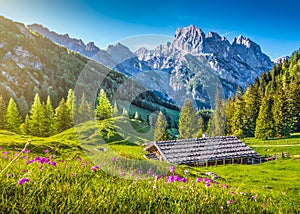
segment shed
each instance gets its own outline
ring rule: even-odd
[[[143,149],[149,153],[145,155],[146,158],[151,159],[165,161],[169,163],[178,164],[194,165],[195,166],[226,164],[241,163],[239,164],[255,163],[260,162],[261,158],[259,154],[252,149],[240,140],[234,136],[220,136],[216,137],[209,137],[189,139],[172,140],[164,141],[150,142],[147,147]]]

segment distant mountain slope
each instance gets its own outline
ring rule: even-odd
[[[157,91],[162,91],[169,98],[181,103],[188,96],[192,96],[197,102],[200,107],[210,107],[212,93],[207,91],[216,86],[216,84],[224,89],[225,96],[231,96],[236,90],[237,86],[244,88],[263,72],[271,69],[273,64],[269,57],[262,52],[260,46],[248,38],[241,36],[237,37],[231,43],[224,37],[215,32],[210,32],[206,35],[200,29],[193,25],[177,29],[174,39],[172,42],[159,46],[153,50],[148,50],[142,47],[134,53],[130,51],[127,47],[119,43],[115,45],[109,45],[107,50],[101,50],[92,43],[84,44],[81,40],[69,38],[69,35],[59,35],[40,25],[34,24],[29,26],[29,28],[40,33],[53,41],[70,49],[78,52],[88,57],[93,57],[95,60],[128,76],[138,76],[139,81],[147,87],[153,87],[153,83],[148,81],[146,77],[142,79],[137,74],[150,70],[158,72],[158,82],[162,79],[167,79],[168,86],[160,83],[155,85]],[[149,77],[153,79],[153,72]]]
[[[160,99],[151,92],[145,90],[142,86],[131,80],[122,74],[114,71],[98,63],[55,43],[37,33],[33,32],[22,24],[0,17],[0,94],[4,97],[7,102],[10,97],[13,97],[19,105],[27,106],[27,110],[22,111],[28,111],[35,93],[39,93],[43,102],[49,94],[55,107],[62,98],[66,97],[68,89],[73,88],[80,99],[83,92],[92,104],[95,104],[97,94],[101,87],[105,90],[109,98],[128,100],[132,103],[144,108],[153,110],[159,110],[162,105],[176,109],[177,107]],[[79,47],[82,42],[78,41],[78,46],[74,42],[72,47]]]

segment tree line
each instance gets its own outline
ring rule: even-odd
[[[254,137],[260,139],[268,139],[276,137],[282,138],[289,137],[291,133],[300,131],[300,49],[294,53],[290,59],[280,64],[274,65],[271,71],[262,73],[260,78],[256,78],[253,84],[246,88],[244,92],[238,87],[236,94],[225,101],[220,99],[220,90],[216,89],[215,102],[215,108],[210,116],[208,121],[204,123],[202,112],[196,112],[190,100],[186,100],[180,112],[178,132],[178,138],[188,138],[201,137],[203,132],[211,136],[234,135],[240,138],[249,137]],[[166,140],[167,135],[163,133],[165,129],[163,121],[163,115],[157,118],[155,134],[155,140]]]
[[[94,117],[99,120],[110,118],[114,115],[118,114],[117,106],[112,107],[103,89],[100,90],[97,100],[95,109],[92,109],[92,104],[85,99],[85,94],[82,94],[81,98],[77,104],[73,89],[70,89],[66,99],[62,98],[57,107],[54,109],[49,95],[44,103],[42,102],[38,93],[36,93],[34,100],[29,113],[24,117],[21,116],[16,103],[14,99],[11,97],[7,106],[2,96],[0,94],[0,129],[11,131],[20,134],[28,134],[34,136],[46,137],[54,135],[70,128],[79,123],[90,120]]]

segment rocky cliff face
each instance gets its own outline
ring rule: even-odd
[[[148,50],[142,47],[134,53],[130,51],[127,47],[119,43],[115,45],[109,45],[107,50],[101,50],[92,43],[86,45],[80,40],[70,38],[66,35],[58,35],[38,25],[31,25],[30,28],[37,31],[57,43],[91,58],[92,57],[99,62],[128,76],[133,76],[150,70],[156,72],[155,76],[159,77],[164,80],[168,87],[156,83],[156,90],[161,91],[169,96],[170,99],[176,99],[178,92],[183,99],[190,96],[197,101],[200,106],[209,107],[215,90],[208,91],[217,86],[222,88],[227,97],[232,95],[236,90],[237,86],[244,88],[263,72],[270,70],[273,64],[269,57],[262,52],[260,46],[248,38],[241,36],[237,37],[231,43],[224,37],[215,32],[210,32],[206,35],[201,29],[193,25],[177,29],[173,41],[162,45],[157,46],[154,50]],[[148,77],[144,73],[143,78],[138,77],[142,82],[143,86],[151,84],[153,89],[153,82],[146,81]],[[153,78],[154,73],[152,72],[150,79]]]

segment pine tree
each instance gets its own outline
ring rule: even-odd
[[[258,89],[258,85],[254,85],[251,85],[246,91],[243,97],[245,102],[245,109],[243,119],[244,126],[243,124],[244,134],[244,136],[247,137],[254,137],[256,122],[258,116],[259,110],[260,105],[261,101],[260,95]]]
[[[179,120],[179,138],[184,139],[188,139],[193,137],[197,132],[197,120],[196,113],[191,100],[187,99],[184,104],[181,110]]]
[[[138,120],[139,118],[139,116],[138,112],[135,112],[134,117],[135,120]]]
[[[22,120],[20,115],[16,104],[13,98],[10,98],[9,103],[7,108],[6,119],[6,126],[7,130],[17,133],[20,133],[20,127]]]
[[[70,117],[70,113],[69,108],[68,108],[64,99],[63,97],[58,106],[55,110],[55,116],[57,125],[57,129],[58,133],[59,133],[72,127],[72,122],[71,124],[70,120],[66,120],[66,118]]]
[[[73,122],[74,116],[76,112],[76,99],[74,93],[75,92],[71,89],[68,90],[68,95],[65,103],[70,115],[66,118],[71,124],[70,128],[71,127],[73,126]]]
[[[128,117],[128,112],[124,107],[122,111],[122,116]]]
[[[21,129],[21,133],[25,135],[30,134],[30,119],[28,113],[25,117],[25,119],[24,123],[22,123],[20,127]]]
[[[275,95],[274,96],[274,100],[273,109],[272,107],[273,113],[274,123],[276,134],[279,137],[290,137],[291,127],[290,115],[288,109],[288,102],[286,98],[285,94],[283,90],[283,86],[279,83],[278,84]]]
[[[77,124],[87,121],[91,119],[92,119],[92,108],[90,103],[86,100],[84,92],[81,98],[81,101],[78,110],[78,112],[75,118],[77,118],[76,121]]]
[[[28,114],[29,110],[29,107],[27,102],[24,96],[22,95],[18,100],[18,107],[20,114],[23,117],[21,118],[26,118],[24,117]]]
[[[245,104],[242,95],[242,91],[240,87],[238,87],[236,94],[234,98],[235,102],[234,103],[234,110],[232,122],[232,134],[240,138],[244,137],[244,119],[245,111],[244,113]]]
[[[5,129],[6,125],[6,116],[7,108],[3,98],[1,94],[0,97],[0,130],[3,129]]]
[[[234,99],[232,98],[228,98],[226,102],[225,109],[226,115],[225,132],[226,135],[232,135],[233,133],[233,123],[234,107]]]
[[[289,84],[289,88],[287,92],[288,111],[289,115],[290,115],[291,129],[295,132],[299,132],[300,130],[300,81],[296,78]]]
[[[51,136],[55,134],[56,134],[56,123],[54,110],[52,104],[50,97],[49,95],[47,98],[46,105],[44,106],[45,116],[44,127],[44,132],[43,136],[47,136],[45,137]]]
[[[111,118],[112,116],[112,107],[109,100],[108,99],[104,90],[102,89],[101,89],[97,99],[98,103],[97,107],[96,108],[94,113],[97,120],[101,120]]]
[[[156,121],[155,125],[154,140],[156,141],[160,141],[167,140],[166,132],[166,128],[165,119],[163,113],[160,111]]]
[[[114,117],[118,116],[119,112],[118,107],[116,101],[114,104],[113,111],[113,115]]]
[[[205,128],[204,121],[202,115],[199,115],[198,122],[198,130],[195,136],[197,138],[202,138],[203,136],[203,135]]]
[[[29,119],[30,117],[29,124],[29,128],[30,132],[29,133],[34,136],[43,136],[44,129],[43,127],[43,123],[45,119],[45,111],[41,103],[40,98],[38,93],[36,93],[34,100],[34,101],[31,107],[30,114]]]
[[[213,136],[223,136],[225,133],[225,103],[222,102],[220,98],[220,92],[219,88],[217,88],[215,96],[215,109],[212,118],[211,122],[210,135]]]
[[[262,139],[268,139],[274,137],[275,135],[274,123],[272,111],[272,101],[270,97],[269,96],[265,96],[262,100],[262,102],[260,106],[260,109],[256,123],[255,136],[255,138]]]

